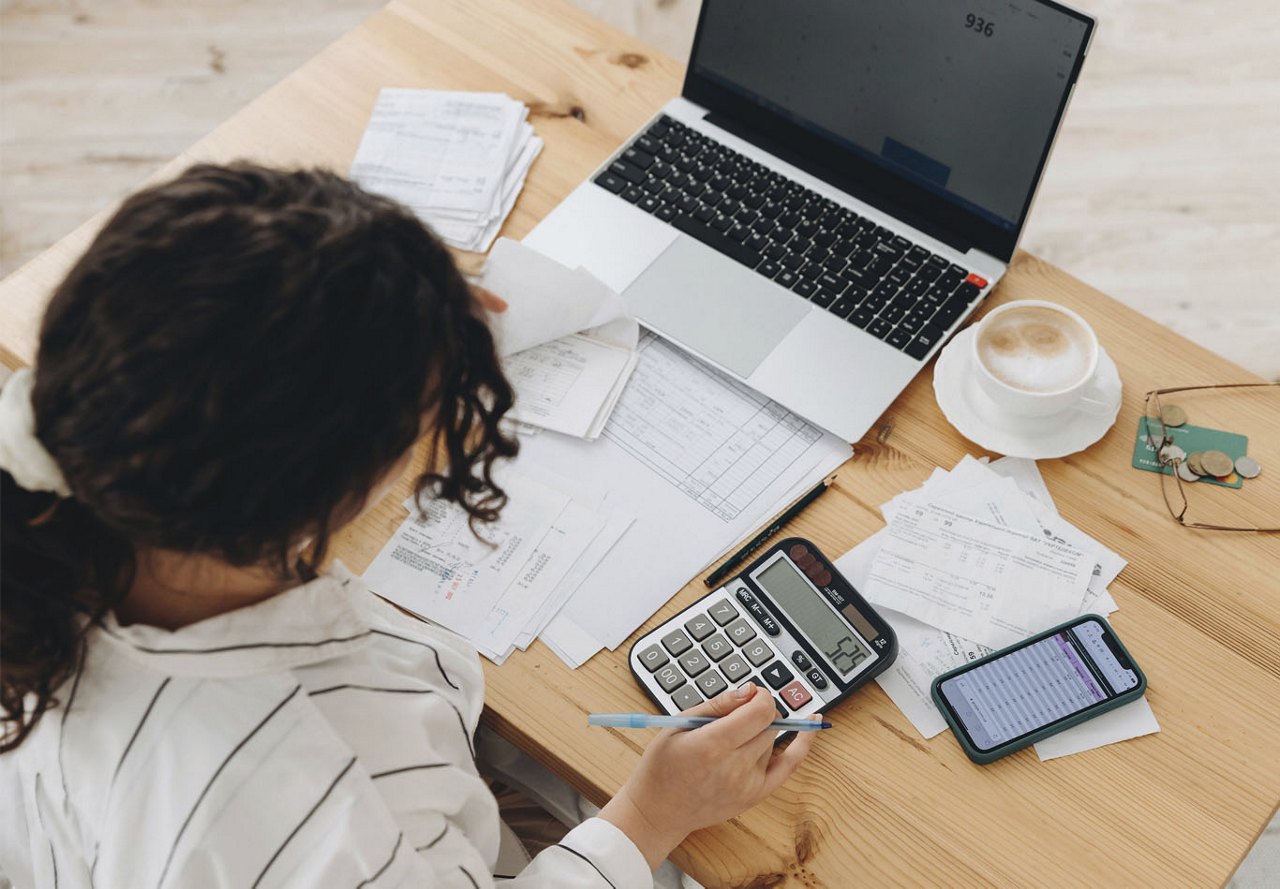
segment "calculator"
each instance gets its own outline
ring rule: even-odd
[[[777,542],[737,576],[635,642],[627,656],[635,678],[663,712],[675,715],[729,688],[752,682],[770,691],[780,717],[802,717],[826,711],[893,664],[898,648],[894,631],[809,540],[793,537]]]

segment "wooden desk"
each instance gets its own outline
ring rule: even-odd
[[[1176,527],[1160,504],[1155,476],[1128,468],[1143,391],[1158,386],[1247,379],[1248,374],[1033,257],[1020,253],[992,300],[1044,297],[1073,307],[1089,319],[1120,368],[1126,396],[1116,429],[1085,453],[1041,465],[1063,515],[1131,560],[1112,589],[1121,607],[1114,622],[1151,679],[1149,697],[1164,730],[1155,736],[1044,764],[1028,750],[992,766],[975,767],[948,736],[924,742],[878,688],[867,689],[832,714],[841,728],[822,737],[799,774],[771,800],[729,824],[691,836],[675,859],[708,886],[997,885],[1207,885],[1225,882],[1278,805],[1280,782],[1280,536],[1204,534]],[[165,178],[193,161],[246,157],[272,164],[348,167],[380,86],[502,90],[530,105],[532,123],[547,143],[504,233],[520,238],[664,101],[679,92],[681,67],[556,0],[396,0],[158,172]],[[629,774],[646,740],[642,734],[585,729],[585,712],[648,709],[619,649],[570,672],[540,643],[500,668],[488,666],[488,722],[600,802]],[[833,555],[844,552],[881,526],[877,505],[974,449],[948,426],[934,403],[927,367],[841,471],[839,486],[794,526]],[[0,356],[10,363],[30,362],[46,296],[103,220],[97,217],[0,284]],[[398,504],[407,490],[339,538],[337,552],[355,571],[363,570],[404,515]],[[663,619],[702,593],[698,582],[680,592],[650,623]]]

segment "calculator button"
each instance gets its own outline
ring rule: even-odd
[[[719,669],[730,682],[736,682],[749,674],[751,668],[740,654],[735,653],[718,664]]]
[[[664,691],[671,692],[685,683],[685,678],[683,674],[673,666],[662,667],[654,676]]]
[[[710,698],[726,690],[729,686],[716,670],[710,670],[696,680],[696,684],[704,696]]]
[[[703,697],[690,684],[679,688],[671,695],[673,703],[678,710],[682,711],[697,705],[703,701]]]
[[[698,615],[688,621],[683,625],[685,629],[693,639],[699,641],[705,638],[714,631],[715,626],[709,618],[705,615]]]
[[[651,673],[668,663],[668,658],[666,654],[659,645],[654,644],[641,651],[639,658],[642,663]]]
[[[705,652],[711,660],[718,662],[728,656],[733,650],[727,639],[721,634],[718,633],[705,641],[702,647]]]
[[[710,663],[704,654],[698,650],[692,650],[681,656],[678,660],[690,677],[695,677],[707,669],[710,665]]]
[[[725,627],[725,632],[732,641],[740,647],[756,637],[756,631],[745,618],[740,617]]]
[[[737,598],[745,605],[750,607],[754,604],[757,604],[755,598],[745,589],[739,589],[736,594]]]
[[[723,626],[738,617],[739,613],[735,607],[726,599],[722,599],[709,609],[709,614],[719,625]]]
[[[774,657],[772,648],[761,640],[757,641],[750,643],[743,648],[743,653],[752,664],[757,667]]]
[[[812,699],[812,695],[799,681],[795,681],[780,690],[779,695],[791,710],[798,711]]]
[[[793,675],[780,660],[773,663],[761,670],[761,674],[766,682],[775,690],[781,688],[793,679]]]
[[[678,629],[669,633],[661,639],[663,645],[671,655],[677,656],[683,653],[692,647],[692,643],[684,631]]]
[[[779,629],[776,623],[759,602],[754,600],[748,609],[757,622],[765,631],[769,635],[775,636],[779,634]]]
[[[802,671],[807,671],[813,666],[811,662],[802,651],[797,650],[792,655],[792,662]]]
[[[806,677],[813,686],[818,689],[825,689],[828,685],[826,678],[819,669],[815,668],[810,670],[806,673]]]

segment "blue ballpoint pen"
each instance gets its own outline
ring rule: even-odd
[[[588,715],[588,725],[607,727],[633,729],[656,728],[692,729],[717,721],[718,717],[695,717],[656,715],[639,713],[601,713]],[[785,718],[772,721],[769,727],[781,731],[814,731],[832,728],[834,724],[805,719]]]

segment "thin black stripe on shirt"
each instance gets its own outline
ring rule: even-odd
[[[302,689],[299,684],[265,716],[231,751],[215,771],[196,800],[176,836],[156,885],[158,889],[163,883],[177,848],[196,811],[214,783],[231,760],[254,736],[264,726]]]
[[[340,690],[355,690],[385,693],[421,694],[435,694],[436,690],[428,688],[396,688],[378,687],[356,684],[340,684],[319,689],[308,691],[309,696],[317,696]]]
[[[118,762],[113,775],[111,784],[113,786],[127,757],[161,694],[170,682],[173,677],[166,677],[158,687],[131,736]],[[107,795],[110,796],[110,788]]]
[[[384,630],[374,629],[373,633],[428,648],[433,653],[437,667],[447,684],[456,690],[460,690],[460,686],[456,685],[442,666],[439,652],[435,647],[423,641],[398,635]]]
[[[353,641],[370,635],[371,631],[367,630],[350,636],[303,642],[259,642],[200,649],[162,649],[149,647],[137,644],[106,627],[101,626],[104,632],[121,642],[141,652],[152,654],[210,654],[259,648],[286,648],[317,647],[330,644]]]
[[[411,771],[431,769],[454,765],[445,761],[444,763],[434,763],[415,765],[389,770],[370,775],[371,779],[377,779]]]
[[[440,833],[432,840],[423,846],[415,847],[415,851],[423,851],[432,848],[441,841],[448,832],[451,825],[446,820],[446,822]]]
[[[439,696],[455,713],[461,728],[471,756],[475,759],[475,750],[471,735],[461,714],[457,707],[447,698],[434,689],[413,689],[387,688],[350,684],[342,684],[307,692],[311,696],[317,696],[336,691],[347,690],[369,691],[373,692],[384,693],[430,694]]]
[[[612,889],[616,889],[615,885],[591,859],[579,852],[561,843],[556,843],[554,847],[562,848],[586,862],[592,866]]]
[[[279,856],[296,835],[315,813],[332,792],[341,779],[346,775],[356,761],[354,755],[345,765],[321,796],[298,824],[292,830],[268,861],[252,885],[256,889]]]
[[[479,885],[475,879],[466,868],[461,865],[458,865],[459,870],[461,870],[471,883],[474,889],[480,889]]]
[[[379,879],[395,859],[397,855],[404,838],[403,832],[398,837],[395,845],[393,848],[391,855],[381,868],[370,877],[358,884],[354,889],[359,889],[372,883]]]

